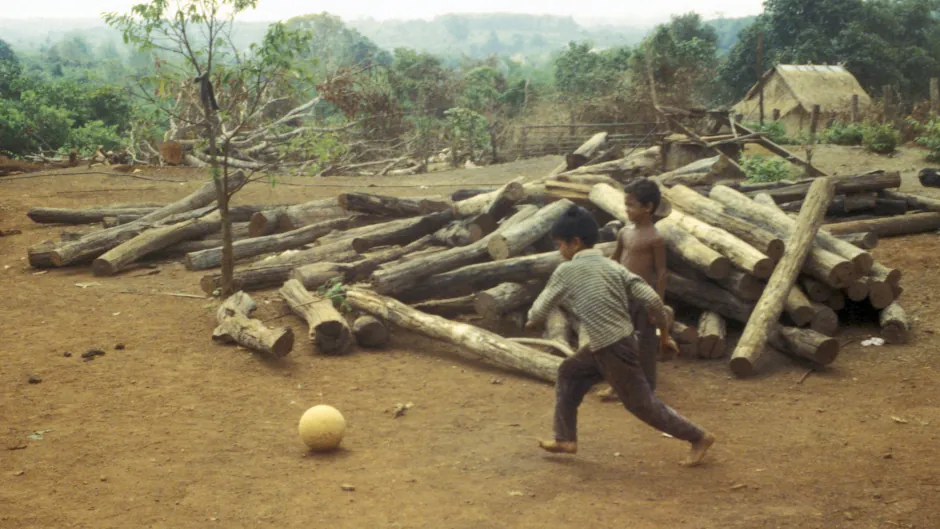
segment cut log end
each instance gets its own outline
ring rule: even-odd
[[[884,309],[893,303],[895,299],[894,290],[889,283],[877,281],[871,281],[868,285],[869,288],[868,297],[872,306],[876,309]]]
[[[755,371],[754,365],[752,363],[748,358],[740,357],[733,357],[729,364],[732,373],[738,377],[747,377],[752,375]]]
[[[505,238],[500,235],[496,235],[489,240],[487,244],[487,249],[492,259],[498,261],[507,259],[511,257],[511,251],[508,243]]]
[[[373,348],[378,348],[386,346],[388,342],[389,335],[387,327],[382,321],[372,316],[364,315],[356,319],[353,325],[353,332],[357,343],[360,347]]]
[[[851,300],[855,302],[860,302],[866,299],[869,294],[869,286],[867,282],[857,280],[849,284],[845,289],[846,296]]]
[[[881,335],[888,343],[895,344],[906,344],[909,338],[910,325],[908,317],[906,313],[900,305],[896,303],[892,303],[880,312],[879,321],[881,328]]]
[[[834,310],[827,306],[819,305],[814,305],[817,309],[811,319],[810,324],[810,328],[814,331],[826,336],[834,336],[838,331],[839,321],[838,316]]]
[[[731,272],[731,261],[722,255],[720,258],[716,259],[710,263],[705,271],[707,277],[711,279],[722,279],[728,276]]]
[[[759,260],[755,263],[751,272],[756,277],[762,279],[769,279],[773,273],[776,263],[773,259],[766,257]]]
[[[765,253],[774,261],[778,261],[782,258],[785,251],[785,241],[778,239],[774,239],[768,243]]]
[[[833,363],[838,356],[840,349],[840,344],[838,340],[830,337],[817,345],[816,352],[814,356],[814,360],[821,365],[829,365]]]
[[[104,259],[98,258],[92,262],[92,272],[94,276],[103,277],[112,276],[114,275],[119,271],[114,268],[110,262]]]

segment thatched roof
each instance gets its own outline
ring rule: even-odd
[[[779,108],[782,117],[800,106],[806,113],[810,112],[814,104],[818,104],[823,112],[837,112],[849,110],[852,95],[858,94],[860,110],[867,109],[871,104],[871,99],[851,73],[841,66],[811,65],[779,65],[764,74],[762,80],[764,87],[765,109]],[[735,110],[749,115],[759,98],[758,89],[759,85],[755,84],[742,101],[735,105]]]

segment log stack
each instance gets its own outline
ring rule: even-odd
[[[219,315],[219,324],[239,327],[224,336],[270,355],[283,356],[294,336],[282,330],[276,332],[250,320],[246,291],[279,289],[284,315],[293,314],[306,322],[311,349],[321,354],[344,355],[355,345],[380,348],[388,338],[389,323],[460,346],[468,357],[552,381],[560,358],[590,343],[575,316],[562,306],[553,312],[544,333],[522,344],[499,335],[511,321],[518,330],[531,303],[562,260],[550,241],[551,226],[574,203],[592,210],[607,231],[599,250],[612,255],[618,228],[629,224],[622,186],[633,179],[656,175],[664,195],[656,223],[667,249],[666,299],[677,316],[671,333],[685,357],[730,361],[734,374],[747,375],[759,370],[766,348],[823,367],[838,357],[839,312],[861,304],[874,308],[887,342],[900,343],[909,339],[910,321],[899,304],[901,272],[876,262],[869,251],[878,238],[940,228],[940,203],[897,192],[901,180],[897,173],[876,172],[814,180],[755,185],[727,179],[738,167],[721,154],[664,174],[658,147],[616,157],[600,134],[545,178],[518,178],[498,188],[463,190],[451,195],[404,198],[357,192],[295,204],[232,207],[230,216],[237,224],[234,249],[236,287],[242,292]],[[199,284],[207,295],[218,291],[222,258],[214,186],[208,185],[172,204],[117,204],[90,210],[33,209],[29,214],[38,223],[99,223],[112,218],[112,227],[29,248],[29,261],[35,268],[90,264],[95,275],[116,275],[148,259],[182,258],[188,270],[204,272]],[[745,339],[731,350],[742,330]]]

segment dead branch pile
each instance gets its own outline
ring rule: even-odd
[[[244,292],[277,287],[290,310],[308,323],[311,343],[323,354],[344,354],[352,340],[373,348],[387,340],[387,322],[460,346],[462,354],[550,381],[561,358],[584,343],[575,317],[560,308],[549,320],[544,336],[550,348],[543,350],[508,339],[491,330],[521,332],[527,310],[561,260],[549,237],[551,226],[571,204],[581,204],[595,213],[609,242],[625,222],[623,183],[649,176],[661,183],[664,197],[657,226],[667,243],[670,274],[666,297],[678,316],[672,333],[685,355],[713,359],[731,358],[731,370],[742,377],[757,370],[766,347],[820,367],[833,363],[839,352],[840,315],[867,309],[882,328],[882,336],[889,342],[905,342],[911,324],[899,303],[901,272],[876,263],[869,252],[879,238],[940,228],[940,203],[898,192],[899,174],[880,172],[765,185],[743,184],[736,164],[722,152],[704,152],[706,157],[665,172],[662,146],[614,159],[594,154],[603,150],[603,140],[598,143],[571,156],[551,176],[529,180],[519,178],[495,189],[466,190],[449,197],[400,198],[356,192],[289,206],[245,206],[231,209],[235,225],[236,284],[241,293],[221,308],[217,319],[227,339],[280,357],[293,339],[283,330],[272,330],[249,317],[254,305]],[[198,283],[210,295],[219,289],[221,253],[214,185],[210,184],[170,205],[124,204],[79,211],[36,208],[29,213],[37,222],[82,223],[101,222],[110,227],[29,248],[29,259],[34,268],[89,264],[95,275],[113,275],[149,258],[182,257],[189,270],[207,270]],[[732,333],[745,332],[732,353]],[[598,247],[609,254],[615,244],[604,241]],[[244,176],[237,172],[229,178],[237,186]],[[364,314],[353,322],[344,311]],[[839,221],[820,227],[825,219]]]

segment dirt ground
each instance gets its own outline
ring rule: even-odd
[[[141,174],[185,183],[83,174],[0,180],[0,229],[23,231],[0,239],[0,337],[0,528],[199,528],[203,527],[474,528],[628,527],[635,528],[940,528],[940,460],[937,455],[940,406],[938,328],[932,315],[940,306],[936,234],[886,240],[873,252],[881,262],[904,270],[904,306],[917,321],[913,340],[906,346],[861,347],[875,327],[856,328],[839,337],[846,345],[833,367],[799,382],[807,368],[776,358],[756,379],[732,380],[725,362],[683,359],[660,366],[660,397],[719,436],[705,466],[690,470],[677,465],[687,447],[648,428],[618,406],[587,398],[581,412],[581,452],[575,457],[550,456],[537,449],[535,439],[551,434],[552,386],[455,359],[451,346],[395,330],[390,348],[332,359],[313,355],[302,325],[292,316],[271,323],[292,325],[298,337],[293,353],[282,362],[267,362],[242,349],[211,343],[215,304],[209,300],[153,295],[154,291],[199,294],[198,277],[175,262],[157,262],[159,273],[140,268],[113,278],[94,278],[86,268],[36,272],[25,263],[26,247],[45,239],[57,239],[64,227],[33,225],[24,214],[30,206],[86,207],[97,204],[171,201],[202,183],[205,176],[186,170],[148,169]],[[541,175],[557,162],[550,158],[496,167],[426,175],[409,179],[378,178],[285,179],[277,185],[253,184],[239,202],[295,202],[357,188],[398,195],[424,195],[504,181],[518,174]],[[325,455],[307,455],[296,434],[300,413],[319,402],[340,408],[349,423],[341,451]],[[920,151],[907,150],[892,158],[870,156],[859,150],[826,147],[814,159],[825,171],[842,173],[879,168],[904,170],[905,189],[922,191],[913,176],[924,165]],[[262,319],[285,313],[281,303],[271,291],[256,294]],[[396,420],[388,410],[407,401],[416,406]],[[83,362],[81,353],[99,346],[107,355]]]

